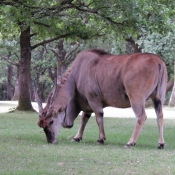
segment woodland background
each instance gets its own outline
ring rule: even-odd
[[[146,52],[158,54],[165,62],[167,67],[169,79],[167,90],[167,95],[166,104],[173,106],[175,105],[174,72],[175,52],[175,0],[120,0],[116,1],[112,0],[40,0],[1,0],[0,3],[0,100],[18,100],[17,110],[33,110],[31,102],[35,100],[33,93],[33,86],[34,80],[37,84],[39,94],[43,102],[47,99],[48,94],[52,88],[56,77],[58,78],[63,74],[74,59],[76,54],[82,50],[93,48],[103,49],[114,54],[132,53],[141,52]]]

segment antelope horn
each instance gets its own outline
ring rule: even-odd
[[[56,78],[54,84],[54,89],[52,94],[50,98],[48,100],[49,106],[49,110],[48,108],[46,116],[48,116],[50,113],[51,108],[52,109],[53,102],[57,93],[58,87]]]
[[[43,111],[42,102],[38,95],[37,90],[36,82],[34,82],[34,89],[35,99],[38,105],[39,113],[41,115]]]
[[[58,87],[56,78],[54,84],[54,88],[50,101],[50,106],[52,106],[54,99],[57,93],[58,88],[56,87]]]

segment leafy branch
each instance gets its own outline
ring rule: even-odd
[[[80,44],[79,42],[76,42],[76,47],[74,48],[66,55],[65,60],[68,61],[73,53],[79,48]]]
[[[19,67],[19,63],[15,63],[10,60],[10,56],[12,55],[8,55],[7,57],[1,54],[0,53],[0,57],[4,60],[11,64],[16,66]]]
[[[53,38],[51,38],[47,40],[45,40],[31,47],[32,50],[38,47],[39,46],[44,46],[44,45],[53,41],[58,40],[62,38],[65,38],[71,35],[69,34],[65,34],[63,35],[57,36]]]

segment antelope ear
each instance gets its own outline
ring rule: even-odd
[[[57,110],[59,114],[61,112],[63,111],[63,107],[61,107]]]
[[[57,117],[59,113],[63,111],[63,107],[59,107],[58,110],[53,110],[52,113],[52,117],[56,118]]]
[[[42,128],[43,128],[43,121],[41,120],[38,121],[38,126]]]
[[[58,114],[63,111],[63,107],[59,107],[57,111],[55,109],[52,113],[52,116],[55,117],[57,117]]]
[[[57,117],[58,114],[59,113],[55,111],[57,110],[53,110],[52,113],[52,117],[55,118]]]

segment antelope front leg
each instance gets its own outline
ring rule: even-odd
[[[99,129],[99,137],[97,141],[97,143],[101,143],[100,144],[104,143],[104,140],[106,140],[104,129],[103,120],[103,106],[101,101],[99,97],[97,96],[95,95],[97,94],[90,94],[88,100],[88,102],[90,106],[94,112],[96,117],[96,121],[98,125]],[[95,97],[97,98],[94,98]]]
[[[83,112],[81,118],[80,126],[78,131],[76,135],[73,139],[73,141],[80,142],[78,141],[82,140],[84,130],[87,123],[91,115],[92,114],[87,114]]]
[[[103,118],[103,112],[99,113],[97,113],[96,116],[96,121],[98,125],[99,129],[99,140],[98,138],[97,143],[102,144],[104,143],[104,140],[106,140],[104,129]]]

